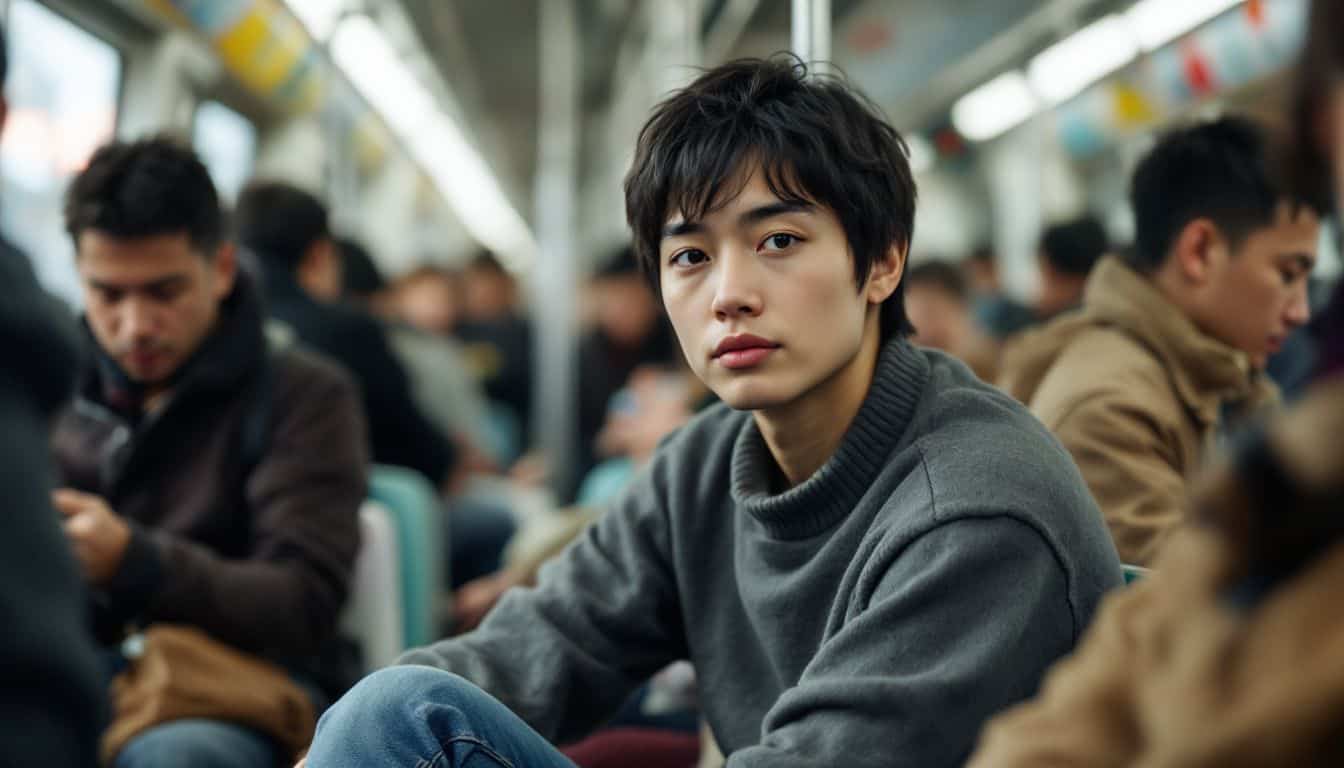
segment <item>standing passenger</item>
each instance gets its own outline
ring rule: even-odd
[[[400,666],[370,676],[322,719],[310,758],[314,768],[427,764],[570,766],[550,744],[576,739],[602,723],[637,685],[671,661],[688,657],[697,668],[704,712],[731,766],[953,766],[964,760],[984,719],[1034,692],[1044,668],[1073,647],[1103,592],[1119,583],[1119,565],[1098,513],[1067,454],[1021,406],[976,379],[961,363],[909,345],[901,285],[915,208],[915,191],[902,138],[844,82],[810,76],[796,59],[743,60],[714,69],[661,104],[641,133],[624,192],[639,255],[659,291],[691,369],[721,400],[668,440],[616,505],[541,574],[537,588],[510,591],[476,632],[407,654]]]

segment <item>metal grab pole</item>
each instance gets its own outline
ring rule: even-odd
[[[830,70],[831,48],[831,0],[792,0],[791,29],[792,51],[808,65],[813,73],[823,73]]]
[[[552,489],[561,494],[572,484],[577,448],[577,404],[578,400],[577,325],[578,254],[576,250],[576,198],[579,142],[579,40],[574,0],[548,0],[540,5],[540,104],[538,166],[535,187],[538,257],[529,280],[532,299],[533,327],[534,433],[550,465]]]

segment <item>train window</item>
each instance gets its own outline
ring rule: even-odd
[[[0,143],[0,227],[6,238],[27,252],[44,287],[75,305],[79,303],[79,283],[73,260],[73,247],[65,232],[62,213],[62,197],[70,178],[85,166],[94,149],[114,137],[122,63],[117,49],[34,0],[11,0],[7,27],[9,62],[6,86],[8,118]]]
[[[193,130],[193,145],[206,165],[223,199],[232,204],[251,174],[257,141],[256,130],[251,121],[239,113],[217,102],[208,101],[201,104],[195,114]]]

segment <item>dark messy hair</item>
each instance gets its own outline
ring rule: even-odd
[[[1041,239],[1040,249],[1045,260],[1057,271],[1063,274],[1080,277],[1087,276],[1095,264],[1108,250],[1108,238],[1102,224],[1093,216],[1084,216],[1077,219],[1054,225],[1046,229]]]
[[[215,187],[205,166],[191,149],[173,138],[161,136],[133,142],[116,142],[105,145],[96,151],[83,171],[73,179],[66,194],[64,211],[66,228],[78,248],[79,237],[87,230],[96,230],[118,238],[136,238],[185,233],[194,249],[207,258],[213,257],[224,236],[224,216]]]
[[[934,259],[910,266],[903,281],[907,287],[922,285],[928,285],[963,303],[968,302],[970,298],[970,290],[964,272],[957,264],[941,259]]]
[[[838,217],[853,255],[855,278],[861,288],[872,267],[892,246],[908,247],[913,231],[916,192],[904,140],[883,118],[876,107],[842,78],[808,73],[805,63],[791,55],[779,55],[766,59],[741,59],[709,70],[659,104],[639,135],[633,163],[624,184],[627,219],[634,233],[636,252],[657,293],[659,241],[668,216],[677,211],[689,221],[701,219],[717,206],[737,195],[747,180],[744,167],[758,165],[771,192],[784,202],[824,206]],[[881,309],[882,337],[913,331],[905,313],[903,286],[899,286]]]
[[[1281,136],[1261,124],[1240,115],[1181,126],[1165,133],[1136,169],[1130,186],[1130,199],[1136,218],[1136,239],[1131,261],[1139,271],[1153,272],[1165,262],[1167,253],[1184,227],[1197,218],[1210,218],[1235,247],[1254,231],[1270,225],[1280,202],[1286,199],[1298,204],[1308,203],[1290,189],[1285,176],[1285,146]]]
[[[318,197],[294,185],[277,181],[258,181],[250,184],[240,193],[235,212],[235,227],[239,244],[250,251],[265,264],[293,269],[297,267],[312,244],[331,235],[328,210]]]

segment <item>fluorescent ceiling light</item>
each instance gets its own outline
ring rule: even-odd
[[[1144,51],[1152,51],[1159,48],[1225,11],[1241,4],[1244,0],[1141,0],[1125,13],[1125,17],[1135,38]]]
[[[1088,86],[1132,61],[1138,56],[1138,45],[1125,20],[1117,15],[1109,15],[1078,31],[1034,57],[1028,65],[1028,76],[1032,88],[1049,104],[1058,104],[1074,96]],[[1163,0],[1169,3],[1181,3],[1187,0]]]
[[[962,97],[952,107],[953,126],[965,137],[974,141],[984,141],[994,138],[1028,119],[1035,111],[1037,106],[1036,99],[1022,74],[1016,70],[1002,74]]]
[[[286,3],[294,14],[304,25],[315,39],[322,41],[326,40],[331,34],[345,8],[346,0],[286,0]]]
[[[909,164],[913,175],[919,175],[929,170],[935,165],[937,157],[936,152],[930,142],[922,136],[912,132],[903,137],[909,151]]]
[[[337,28],[331,42],[332,57],[351,82],[401,139],[411,157],[430,177],[470,234],[516,271],[521,271],[537,248],[527,224],[509,202],[493,173],[454,120],[438,108],[426,85],[414,75],[372,20],[363,15],[346,17]]]

